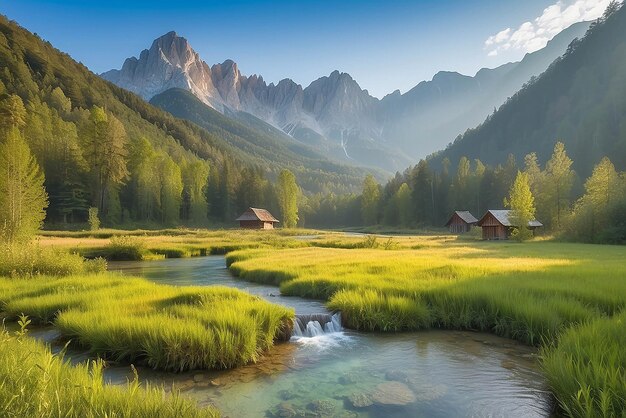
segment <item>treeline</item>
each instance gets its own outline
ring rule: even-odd
[[[240,168],[232,161],[224,159],[219,167],[208,162],[178,147],[157,147],[144,136],[130,137],[124,125],[114,114],[96,106],[89,110],[73,107],[70,100],[59,87],[44,93],[45,102],[36,98],[24,105],[19,95],[7,95],[4,86],[0,83],[0,115],[3,128],[16,128],[12,135],[18,135],[24,140],[45,176],[45,187],[49,200],[46,222],[50,224],[63,224],[87,221],[89,207],[97,208],[99,217],[107,226],[134,225],[174,226],[178,225],[207,226],[209,220],[216,222],[232,222],[235,216],[251,205],[261,205],[279,211],[277,192],[261,170],[247,167]]]
[[[572,169],[574,162],[568,155],[563,142],[556,142],[549,160],[542,164],[535,153],[528,154],[520,165],[511,154],[505,162],[494,167],[484,164],[478,159],[472,161],[462,156],[454,168],[449,160],[444,160],[442,171],[432,170],[426,159],[400,173],[383,186],[377,183],[370,175],[364,180],[362,194],[354,195],[315,197],[308,199],[302,209],[303,215],[310,223],[323,227],[380,225],[404,228],[441,228],[454,210],[468,210],[479,218],[489,209],[501,209],[508,205],[513,190],[522,186],[530,190],[531,213],[544,224],[546,232],[572,240],[588,242],[626,243],[626,173],[618,173],[611,161],[606,156],[596,165],[591,176],[583,181]]]

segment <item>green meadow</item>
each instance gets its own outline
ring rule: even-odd
[[[346,326],[359,330],[395,332],[433,328],[466,329],[493,333],[541,347],[543,368],[561,408],[570,416],[622,416],[626,408],[626,327],[624,307],[626,303],[626,248],[540,241],[525,243],[456,241],[445,237],[403,237],[388,249],[352,248],[346,243],[336,242],[336,248],[250,249],[228,253],[227,260],[231,270],[245,280],[279,284],[283,294],[325,299],[331,309],[340,310]]]
[[[125,253],[141,254],[141,258],[176,257],[224,253],[230,270],[242,279],[279,285],[283,294],[326,300],[331,309],[341,311],[345,326],[362,331],[400,332],[435,328],[475,330],[511,338],[540,348],[542,368],[563,413],[570,416],[622,416],[626,406],[626,269],[626,247],[560,243],[542,239],[526,243],[476,241],[445,235],[386,237],[361,236],[319,231],[281,232],[174,230],[159,234],[112,231],[101,237],[83,233],[48,233],[27,250],[4,252],[0,257],[0,300],[2,315],[8,320],[17,320],[23,313],[38,324],[53,324],[70,343],[86,349],[99,358],[171,371],[230,368],[254,362],[288,333],[294,312],[234,289],[215,287],[173,287],[105,272],[103,259],[85,260],[82,256],[119,259],[111,249],[126,245]],[[2,350],[12,344],[31,344],[41,358],[51,358],[48,349],[26,338],[5,335]],[[60,371],[88,375],[98,381],[98,367],[75,368],[52,356]],[[164,396],[155,389],[121,392],[151,398]],[[161,399],[172,408],[187,408],[187,404],[175,397]],[[9,375],[22,366],[15,363],[3,366]],[[145,402],[145,408],[162,407],[156,402]],[[37,375],[27,383],[36,391]]]

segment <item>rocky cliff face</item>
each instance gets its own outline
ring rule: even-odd
[[[128,58],[120,70],[107,71],[102,77],[149,100],[154,96],[172,88],[181,88],[191,92],[206,104],[221,112],[247,112],[267,122],[299,140],[326,151],[340,149],[341,156],[363,164],[380,166],[380,159],[386,161],[384,169],[400,169],[442,147],[467,129],[475,126],[532,77],[544,71],[551,62],[563,53],[571,40],[584,34],[589,24],[584,23],[573,26],[559,35],[544,49],[528,55],[520,63],[510,63],[494,69],[484,69],[471,77],[452,72],[439,72],[429,82],[423,82],[404,94],[397,91],[380,100],[368,95],[349,74],[336,71],[313,82],[305,88],[289,79],[267,84],[261,76],[254,75],[247,77],[241,74],[236,63],[230,60],[209,67],[191,47],[186,39],[170,32],[155,40],[149,50],[142,51],[138,58]]]

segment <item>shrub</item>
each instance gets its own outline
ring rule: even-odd
[[[5,245],[0,248],[0,276],[20,277],[45,275],[64,276],[74,274],[102,272],[106,270],[106,263],[103,259],[98,259],[87,261],[79,255],[70,253],[63,250],[47,247],[43,247],[36,244],[14,245]]]
[[[107,260],[116,261],[129,261],[142,260],[146,256],[147,251],[142,241],[136,238],[127,236],[115,236],[110,239],[110,243],[106,248],[104,252],[104,256]]]

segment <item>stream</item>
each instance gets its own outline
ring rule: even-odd
[[[184,394],[197,400],[200,405],[214,404],[228,417],[295,417],[299,416],[352,417],[549,417],[553,408],[553,403],[538,365],[536,350],[513,341],[482,333],[451,331],[388,334],[355,332],[341,328],[339,315],[332,317],[321,302],[302,298],[281,296],[278,287],[247,282],[231,276],[221,255],[187,259],[170,259],[140,262],[111,262],[108,269],[144,277],[158,283],[181,286],[190,285],[220,285],[234,287],[262,297],[271,302],[295,308],[297,315],[305,321],[289,343],[278,344],[257,363],[227,371],[199,371],[176,374],[140,368],[138,372],[142,381],[165,386],[168,391],[174,386]],[[107,368],[105,377],[113,384],[125,383],[133,375],[129,367],[114,366]]]

